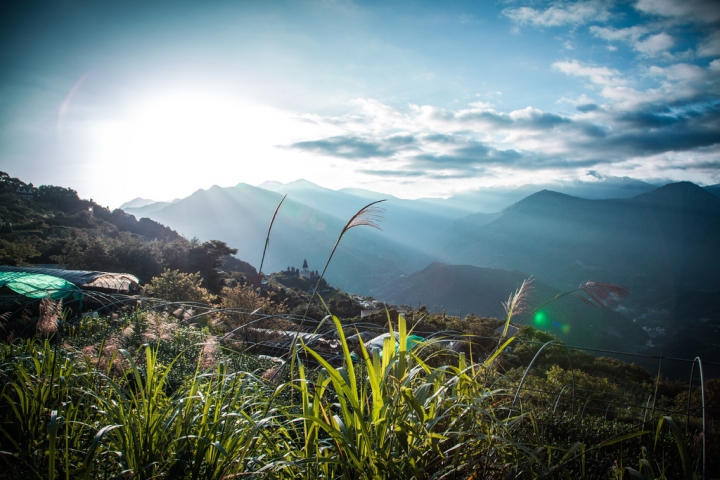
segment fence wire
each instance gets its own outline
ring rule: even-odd
[[[211,305],[194,302],[174,302],[161,299],[95,291],[84,291],[84,298],[67,300],[63,305],[68,313],[60,322],[69,325],[77,324],[85,316],[107,316],[118,318],[135,315],[152,314],[172,316],[179,324],[191,326],[200,322],[205,318],[239,320],[239,324],[222,335],[213,336],[218,343],[238,348],[247,353],[270,356],[286,360],[290,351],[300,340],[333,364],[343,362],[341,346],[334,324],[330,321],[289,314],[267,315],[260,311],[241,308],[217,308]],[[606,418],[619,416],[639,420],[666,414],[681,415],[688,421],[699,421],[703,419],[704,406],[688,405],[684,411],[657,403],[653,393],[628,379],[604,375],[609,380],[615,382],[622,391],[618,392],[581,388],[568,384],[554,390],[509,382],[507,377],[499,377],[495,381],[508,383],[508,396],[509,409],[522,409],[524,404],[544,404],[554,412],[565,409],[581,416],[593,412]],[[582,351],[595,355],[601,354],[623,359],[633,359],[648,366],[648,361],[660,362],[657,375],[662,375],[662,364],[670,361],[688,365],[689,390],[703,387],[698,377],[690,378],[691,366],[698,360],[562,344],[558,342],[553,348]],[[418,335],[455,353],[462,351],[462,346],[483,340],[497,342],[499,337],[467,335],[454,331],[429,332],[413,331]],[[0,312],[5,320],[21,316],[39,302],[20,295],[2,295],[0,299]],[[385,326],[360,321],[344,325],[344,333],[350,342],[364,341],[387,332]],[[35,324],[30,320],[19,336],[27,334]],[[720,367],[720,362],[702,361],[703,366]],[[544,347],[542,342],[524,341],[525,345]],[[533,367],[530,363],[521,367],[526,374]],[[710,428],[714,427],[714,418],[710,418]]]

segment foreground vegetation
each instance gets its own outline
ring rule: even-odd
[[[436,340],[409,351],[405,318],[387,324],[400,341],[386,340],[382,350],[367,351],[360,343],[353,348],[344,336],[354,328],[331,316],[324,321],[335,329],[342,358],[328,360],[300,341],[297,353],[283,369],[273,359],[246,353],[219,342],[211,322],[197,328],[183,326],[169,313],[135,310],[119,318],[86,316],[51,333],[38,322],[38,337],[0,344],[0,457],[10,478],[324,478],[606,478],[617,475],[635,478],[629,467],[642,472],[642,478],[690,478],[701,469],[698,445],[668,416],[648,415],[644,422],[629,409],[615,408],[610,415],[560,401],[532,391],[557,391],[571,373],[557,365],[538,369],[520,403],[512,404],[521,369],[501,369],[505,345],[481,361],[446,349]],[[583,387],[611,393],[626,387],[599,376],[576,372],[577,396]],[[653,389],[639,378],[635,388]],[[516,348],[512,355],[524,359],[523,348]],[[615,366],[632,372],[632,366],[619,362]],[[527,330],[523,339],[532,341],[533,330]]]

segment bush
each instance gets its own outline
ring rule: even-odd
[[[276,303],[274,300],[274,295],[271,291],[268,297],[262,297],[251,285],[245,284],[231,288],[227,287],[223,288],[221,295],[220,307],[226,309],[243,309],[251,312],[256,311],[268,315],[275,315],[287,313],[288,308],[285,302]],[[246,313],[227,312],[220,321],[229,327],[237,327],[259,317]]]
[[[179,302],[183,301],[188,302],[211,303],[217,298],[214,295],[210,294],[207,289],[201,287],[202,279],[199,273],[190,274],[188,273],[182,273],[178,270],[171,270],[167,269],[160,277],[154,277],[150,283],[150,292],[153,296],[174,302]]]

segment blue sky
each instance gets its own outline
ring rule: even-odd
[[[406,197],[441,196],[485,186],[624,176],[647,180],[689,180],[704,184],[720,183],[720,2],[666,0],[553,2],[529,1],[473,2],[364,2],[336,1],[248,2],[92,2],[66,0],[57,2],[5,2],[0,13],[0,169],[35,184],[57,184],[76,188],[82,196],[114,207],[136,196],[163,199],[182,197],[201,187],[304,178],[329,188],[362,187]]]

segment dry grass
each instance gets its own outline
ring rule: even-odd
[[[55,301],[49,298],[45,298],[40,301],[39,308],[39,317],[36,326],[36,335],[40,338],[48,338],[57,332],[58,328],[58,324],[62,315],[62,299]]]
[[[218,351],[217,342],[214,337],[208,337],[202,347],[200,355],[201,359],[200,362],[200,366],[202,370],[207,370],[213,367],[217,364],[217,359]]]
[[[577,290],[584,295],[576,294],[580,299],[589,306],[598,306],[606,308],[615,308],[630,295],[631,291],[626,286],[593,281],[586,281],[581,284]]]

